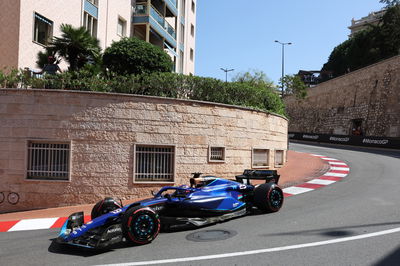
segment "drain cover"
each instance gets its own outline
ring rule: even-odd
[[[192,233],[186,236],[186,239],[192,241],[203,242],[214,241],[225,240],[234,236],[238,233],[236,232],[231,230],[227,230],[221,229],[223,230],[208,230]]]

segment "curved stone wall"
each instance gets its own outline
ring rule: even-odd
[[[151,190],[156,190],[166,184],[174,185],[187,184],[192,172],[199,172],[231,178],[245,169],[252,168],[252,149],[269,149],[269,169],[274,169],[275,150],[283,150],[286,156],[288,120],[277,115],[240,107],[202,102],[153,97],[71,91],[0,89],[0,189],[5,199],[0,204],[0,212],[88,203],[92,203],[106,196],[116,196],[122,199],[130,199],[149,196]],[[29,157],[28,146],[32,142],[63,142],[70,144],[70,175],[67,181],[35,180],[27,179],[27,170]],[[169,183],[134,182],[135,144],[166,145],[174,148],[175,159],[174,168],[174,181]],[[225,159],[222,163],[209,161],[209,147],[224,147]]]

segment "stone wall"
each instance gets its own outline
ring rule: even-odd
[[[175,176],[173,185],[187,184],[192,172],[199,172],[231,178],[252,166],[252,148],[270,149],[270,165],[274,165],[274,150],[287,150],[287,120],[281,116],[239,107],[201,102],[152,97],[72,91],[0,89],[0,190],[7,197],[8,193],[15,192],[19,194],[19,202],[15,205],[8,203],[7,199],[0,203],[0,212],[37,208],[61,206],[94,202],[106,196],[116,196],[122,199],[132,199],[150,195],[150,191],[158,189],[165,184],[144,183],[135,183],[133,176],[134,144],[175,145]],[[66,141],[71,143],[71,172],[69,181],[42,181],[26,179],[28,154],[27,149],[28,142],[33,140]],[[224,163],[213,163],[208,161],[208,150],[210,146],[225,147],[226,158]]]
[[[357,120],[361,121],[361,128],[364,135],[369,136],[400,137],[400,57],[396,56],[389,59],[326,82],[322,83],[315,87],[308,89],[308,97],[304,100],[296,100],[295,97],[286,97],[284,100],[287,106],[287,112],[290,118],[289,129],[290,132],[301,132],[327,134],[350,135],[354,127],[353,120]]]

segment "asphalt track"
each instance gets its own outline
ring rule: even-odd
[[[159,264],[164,265],[400,265],[400,152],[387,150],[296,144],[291,144],[290,148],[297,151],[326,155],[346,162],[351,168],[350,174],[341,181],[321,189],[287,198],[280,212],[272,214],[253,215],[195,230],[161,234],[149,245],[137,247],[127,247],[122,245],[110,251],[99,253],[84,251],[77,248],[61,247],[51,242],[57,234],[57,229],[0,233],[0,265],[102,265],[106,264],[141,265]],[[186,238],[188,234],[207,230],[224,230],[236,233],[231,238],[217,241],[191,241]]]

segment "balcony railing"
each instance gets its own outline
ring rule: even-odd
[[[169,34],[175,39],[176,39],[176,33],[174,28],[166,21],[165,20],[165,24],[164,27]]]
[[[177,1],[175,0],[166,0],[166,2],[170,2],[176,9],[177,6]]]
[[[147,4],[137,4],[136,6],[136,10],[135,15],[148,15]]]
[[[148,10],[147,4],[137,4],[136,6],[136,10],[135,15],[138,16],[150,16],[175,40],[176,40],[176,32],[174,28],[166,21],[162,14],[160,14],[152,5],[149,13]]]

